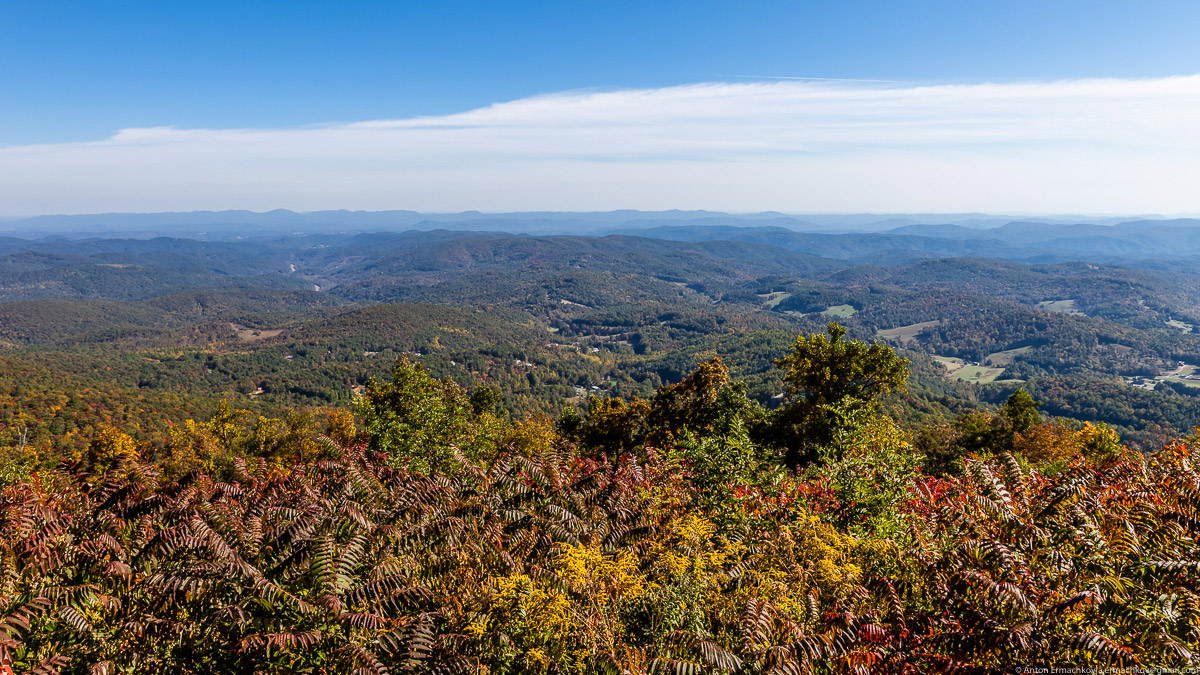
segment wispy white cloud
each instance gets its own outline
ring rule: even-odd
[[[408,208],[426,210],[669,208],[806,211],[924,211],[1159,212],[1200,211],[1200,76],[1166,78],[921,86],[838,82],[786,81],[699,84],[655,89],[567,92],[506,102],[450,115],[283,129],[128,128],[100,141],[0,148],[0,214],[228,208]]]
[[[899,80],[867,79],[863,78],[842,78],[820,77],[793,76],[771,75],[717,75],[721,78],[727,78],[757,80],[780,80],[801,81],[824,82],[839,82],[874,83],[903,84],[906,82]]]

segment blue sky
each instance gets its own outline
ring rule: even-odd
[[[16,179],[0,189],[0,214],[103,209],[214,208],[503,208],[689,207],[859,210],[847,182],[836,199],[795,198],[793,184],[713,193],[724,165],[731,180],[754,181],[791,156],[796,167],[816,154],[843,168],[846,178],[864,175],[862,208],[957,208],[960,202],[939,194],[935,177],[977,167],[980,182],[1013,179],[1014,197],[979,199],[979,208],[1101,210],[1189,210],[1188,198],[1154,188],[1120,202],[1095,181],[1121,178],[1121,166],[1160,165],[1191,177],[1187,154],[1164,156],[1166,136],[1137,139],[1146,126],[1120,99],[1132,95],[1156,113],[1174,105],[1148,126],[1191,138],[1187,117],[1195,82],[1170,80],[1152,92],[1088,88],[1073,111],[1061,107],[1053,83],[1097,80],[1131,82],[1200,73],[1200,2],[944,1],[940,2],[351,2],[0,2],[0,177]],[[352,124],[426,117],[445,120],[502,102],[535,102],[503,108],[482,124],[510,131],[513,111],[524,115],[528,144],[515,137],[389,136],[392,154],[376,154]],[[1095,162],[1101,152],[1104,174],[1062,187],[1060,200],[1035,198],[1035,184],[1005,173],[1027,159],[1062,171],[1068,153]],[[1041,86],[1030,109],[1054,111],[1034,136],[1011,133],[1027,112],[1006,104],[1019,89],[993,100],[985,89],[953,89],[988,84]],[[919,108],[925,125],[939,104],[914,94],[940,84],[959,118],[942,120],[919,152],[901,133]],[[897,167],[928,162],[933,175],[921,200],[889,194],[888,160]],[[259,130],[252,143],[240,136],[217,158],[213,137],[188,136],[192,153],[171,154],[182,138],[144,130],[162,127],[184,130]],[[699,83],[715,83],[702,100],[710,108],[735,99],[741,107],[701,123],[677,105]],[[818,82],[802,97],[738,87],[758,82],[795,83],[767,77],[846,78],[888,82]],[[607,126],[595,146],[576,142],[579,129],[566,133],[562,115],[579,119],[609,116],[625,123]],[[636,110],[674,130],[679,114],[694,122],[691,135],[658,147]],[[906,89],[868,123],[861,118],[862,90]],[[1093,104],[1110,111],[1086,139],[1073,132]],[[766,127],[791,138],[793,119],[809,126],[789,144],[750,135]],[[230,171],[228,182],[199,182],[187,167],[199,162],[206,171]],[[857,132],[821,136],[833,120],[858,116]],[[639,97],[571,98],[577,91],[649,92]],[[500,177],[526,177],[529,188],[517,195]],[[318,133],[286,136],[284,149],[269,141],[314,125]],[[1008,120],[1005,135],[983,123],[998,115]],[[462,148],[480,142],[491,151],[482,160]],[[764,122],[765,105],[794,107]],[[895,130],[891,137],[871,136],[882,120]],[[562,130],[561,142],[544,145],[547,130]],[[843,108],[815,110],[831,95]],[[650,111],[637,107],[647,95],[660,103]],[[255,166],[251,181],[234,174],[244,166]],[[551,151],[562,151],[551,164],[534,165]],[[259,155],[240,153],[237,144],[261,148]],[[1121,122],[1137,121],[1133,141]],[[488,170],[472,174],[463,167],[482,163]],[[617,152],[597,152],[610,138]],[[549,111],[545,98],[565,106]],[[100,166],[114,175],[96,179]]]
[[[577,88],[658,87],[751,75],[883,79],[930,82],[1161,76],[1200,73],[1200,2],[953,1],[931,2],[626,1],[326,2],[174,2],[64,2],[0,2],[0,144],[98,139],[126,126],[268,127],[454,113],[494,102]]]

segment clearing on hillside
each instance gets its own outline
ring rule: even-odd
[[[913,341],[919,334],[923,330],[936,326],[940,324],[940,320],[923,322],[887,329],[878,329],[875,336],[889,340],[895,340],[903,344]]]
[[[1003,367],[1011,364],[1016,356],[1029,351],[1032,347],[1026,346],[1023,347],[996,352],[989,355],[982,362],[992,366]]]
[[[1003,372],[1004,368],[997,368],[973,364],[968,364],[960,358],[952,357],[946,357],[934,355],[933,358],[947,368],[947,375],[953,379],[975,384],[995,382]]]
[[[768,294],[760,294],[759,296],[764,302],[764,307],[771,309],[775,308],[781,302],[792,296],[792,293],[784,292],[773,292]]]
[[[848,318],[854,315],[857,311],[853,306],[846,304],[841,305],[831,306],[819,313],[823,315],[840,318]]]
[[[1195,326],[1189,323],[1174,319],[1166,321],[1168,325],[1179,329],[1184,333],[1191,333],[1195,331]]]
[[[1191,388],[1200,388],[1200,367],[1188,364],[1183,364],[1169,371],[1164,372],[1154,378],[1132,377],[1124,378],[1127,383],[1138,388],[1153,389],[1160,382],[1170,382],[1184,385]]]
[[[1188,364],[1184,364],[1170,371],[1165,372],[1156,379],[1180,383],[1192,387],[1200,387],[1200,380],[1194,378],[1200,375],[1200,367]]]
[[[1048,311],[1070,315],[1083,316],[1084,312],[1076,308],[1076,299],[1063,299],[1061,300],[1046,300],[1037,303],[1037,306]]]
[[[275,337],[283,333],[284,329],[255,329],[240,324],[230,323],[229,326],[234,332],[237,338],[244,342],[249,342],[271,338]]]

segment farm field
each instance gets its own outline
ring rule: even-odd
[[[257,329],[234,323],[230,323],[229,326],[239,340],[243,342],[251,342],[259,340],[264,340],[276,337],[283,333],[285,329]]]
[[[1037,303],[1038,307],[1052,312],[1078,316],[1082,316],[1086,314],[1077,308],[1075,299],[1065,299],[1061,300],[1047,300]]]
[[[984,359],[984,363],[994,366],[1003,367],[1010,365],[1016,357],[1029,351],[1032,347],[1026,346],[1018,348],[1000,351],[989,355]]]
[[[857,310],[852,306],[848,304],[843,304],[841,305],[831,306],[819,313],[826,316],[840,318],[848,318],[853,316]]]
[[[895,340],[902,344],[907,343],[915,339],[919,333],[927,328],[936,326],[941,323],[938,320],[923,322],[887,329],[878,329],[875,336],[889,340]]]
[[[965,363],[961,358],[936,356],[932,357],[947,368],[947,375],[953,379],[974,384],[996,382],[1005,369]]]
[[[758,296],[764,300],[764,307],[771,309],[775,308],[779,304],[793,295],[792,293],[784,292],[775,292]]]

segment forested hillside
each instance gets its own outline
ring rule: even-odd
[[[1036,392],[1052,414],[1113,425],[1132,443],[1148,449],[1187,432],[1200,418],[1200,380],[1189,379],[1200,361],[1200,285],[1194,272],[1127,267],[1097,262],[1034,264],[978,258],[942,258],[881,266],[825,258],[757,242],[655,240],[637,236],[563,237],[418,229],[401,233],[302,234],[225,240],[153,239],[4,239],[0,273],[0,347],[4,357],[43,370],[43,380],[21,384],[78,396],[74,382],[99,380],[119,398],[180,397],[182,414],[210,414],[215,400],[233,394],[243,405],[279,417],[294,409],[346,404],[371,377],[381,375],[403,353],[467,387],[496,386],[509,412],[558,414],[593,395],[648,396],[656,387],[679,379],[705,359],[721,355],[759,403],[773,406],[784,389],[772,365],[793,337],[837,319],[858,339],[880,339],[904,351],[916,364],[910,392],[891,401],[893,414],[911,424],[952,419],[967,407],[998,405],[1019,385]],[[165,418],[153,405],[120,417],[128,432],[154,434]],[[3,431],[18,408],[11,402],[0,410]],[[68,425],[89,439],[95,424]],[[59,432],[45,427],[35,436],[47,443]],[[724,225],[712,233],[732,236]]]

